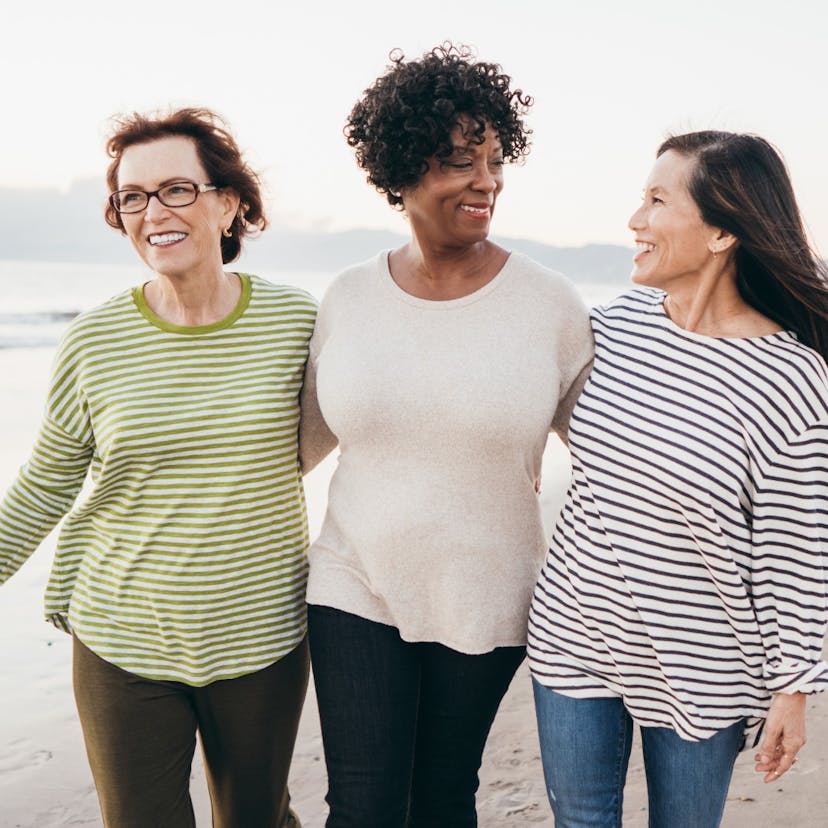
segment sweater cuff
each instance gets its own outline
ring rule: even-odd
[[[824,661],[809,663],[795,660],[782,659],[766,662],[763,671],[766,687],[772,693],[782,693],[786,694],[801,693],[814,693],[828,689],[828,664]]]

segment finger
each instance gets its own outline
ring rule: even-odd
[[[771,774],[777,770],[778,762],[776,761],[771,761],[769,762],[757,762],[755,765],[755,771],[761,773]]]
[[[765,781],[773,781],[782,753],[782,747],[778,743],[774,746],[770,746],[763,743],[755,757],[755,770],[767,774]]]
[[[764,783],[769,783],[774,782],[780,778],[782,774],[779,763],[778,761],[774,761],[769,767],[760,769],[767,772],[763,778]]]
[[[784,773],[785,772],[781,770],[777,769],[767,773],[762,780],[766,783],[771,783],[779,780]]]
[[[781,756],[776,768],[775,772],[780,776],[787,772],[792,767],[796,760],[796,754],[785,752]]]
[[[770,744],[763,742],[755,756],[755,761],[762,765],[772,766],[776,764],[782,752],[782,747],[780,743]]]
[[[777,717],[773,716],[769,716],[765,723],[762,741],[758,749],[758,754],[757,761],[769,762],[773,761],[779,757],[783,750],[783,743],[785,736],[781,723],[777,722]]]
[[[796,755],[791,753],[782,753],[778,759],[773,763],[773,767],[756,767],[756,771],[767,771],[763,782],[772,782],[777,780],[793,767],[797,760]]]

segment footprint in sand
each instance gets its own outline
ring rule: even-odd
[[[53,758],[53,752],[45,749],[35,751],[31,753],[19,752],[14,753],[0,760],[0,773],[19,771],[44,765]],[[12,742],[9,746],[14,747],[23,742]]]

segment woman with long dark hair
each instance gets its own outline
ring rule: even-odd
[[[734,761],[741,748],[758,746],[756,768],[771,782],[789,770],[805,740],[805,698],[828,687],[828,667],[821,655],[828,617],[828,366],[828,284],[825,267],[809,246],[784,163],[772,146],[758,136],[699,131],[669,138],[660,148],[640,206],[629,221],[637,247],[632,280],[639,286],[592,314],[596,362],[569,424],[574,475],[530,609],[529,646],[545,775],[557,827],[621,826],[623,788],[634,723],[641,728],[652,828],[713,828],[720,823]]]

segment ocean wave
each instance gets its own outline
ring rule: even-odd
[[[0,335],[0,351],[6,350],[17,349],[52,348],[59,342],[59,337],[26,337],[6,338]]]
[[[10,312],[0,312],[0,325],[35,325],[52,324],[71,321],[80,312],[76,310],[68,311],[56,310],[54,311],[32,311]]]
[[[20,311],[0,311],[0,350],[19,348],[36,348],[55,347],[69,322],[77,315],[78,311],[72,310],[22,310]]]

